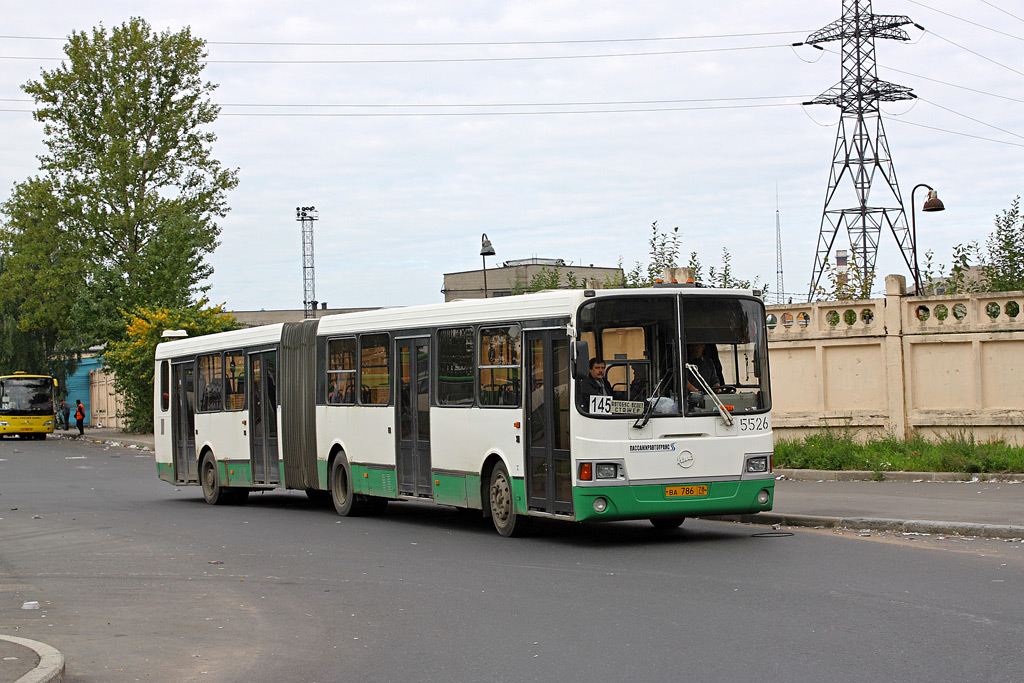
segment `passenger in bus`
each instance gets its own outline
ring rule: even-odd
[[[687,363],[694,366],[709,386],[713,388],[721,385],[721,380],[713,359],[705,351],[706,345],[701,343],[687,345]],[[686,382],[688,391],[704,391],[691,372],[687,370]]]
[[[613,391],[611,386],[605,376],[606,364],[602,359],[595,357],[589,361],[589,376],[582,381],[580,391],[580,398],[583,409],[589,411],[592,396],[613,396]]]

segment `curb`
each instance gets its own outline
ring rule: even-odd
[[[970,473],[889,471],[883,472],[848,470],[786,469],[774,468],[774,474],[778,477],[800,481],[879,481],[879,475],[882,481],[909,482],[959,482],[963,483],[1024,482],[1024,474],[996,473]]]
[[[17,683],[40,683],[63,682],[65,678],[65,662],[64,657],[58,650],[40,642],[12,636],[0,635],[0,639],[28,648],[34,651],[39,658],[39,662],[35,668],[17,680]]]
[[[763,512],[758,514],[720,516],[715,519],[761,525],[777,525],[793,527],[869,529],[879,531],[887,531],[956,536],[970,536],[1019,540],[1024,539],[1024,525],[998,525],[974,523],[921,520],[900,520],[880,518],[854,517],[837,517]]]

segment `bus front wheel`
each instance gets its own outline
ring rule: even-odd
[[[499,462],[492,471],[488,491],[490,513],[494,525],[499,534],[507,537],[525,535],[529,521],[525,516],[515,513],[511,481],[507,469],[504,464]]]

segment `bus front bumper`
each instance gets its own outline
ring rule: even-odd
[[[756,513],[771,510],[773,505],[775,480],[767,479],[720,481],[681,485],[671,484],[593,487],[575,487],[574,492],[575,520],[582,522],[590,522]],[[702,495],[699,486],[707,486],[706,493]]]

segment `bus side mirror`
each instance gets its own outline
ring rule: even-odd
[[[589,361],[590,357],[589,348],[589,342],[580,340],[573,343],[573,379],[581,379],[589,376]]]

